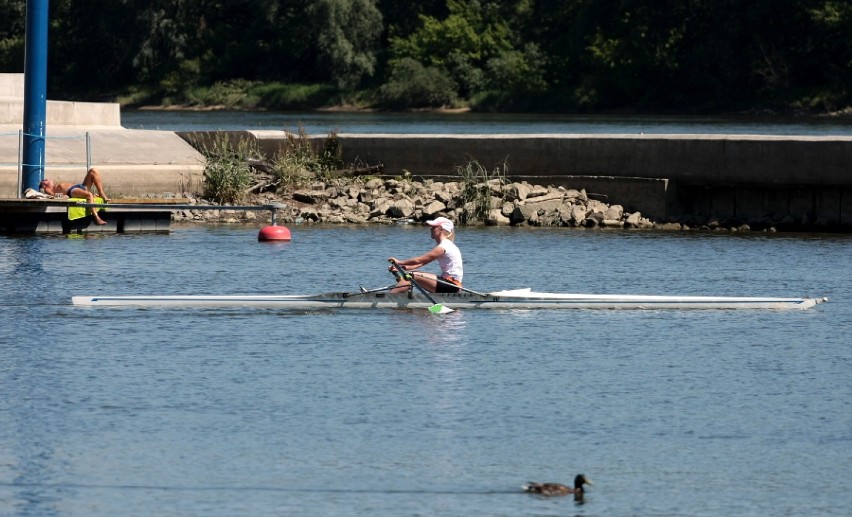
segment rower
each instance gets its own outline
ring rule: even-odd
[[[463,265],[461,252],[454,242],[455,236],[454,223],[446,217],[439,217],[433,220],[429,220],[425,223],[430,226],[431,238],[437,243],[430,251],[423,255],[403,260],[391,257],[389,261],[403,267],[407,271],[416,270],[429,263],[437,260],[441,270],[440,277],[432,273],[418,272],[411,273],[414,282],[428,291],[434,293],[457,293],[462,289]],[[391,293],[405,292],[413,286],[407,279],[397,276],[397,287],[393,289]],[[389,269],[392,273],[397,270],[391,265]]]

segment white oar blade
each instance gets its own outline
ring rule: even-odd
[[[452,312],[454,310],[441,304],[436,304],[429,307],[429,311],[434,314],[447,314]]]

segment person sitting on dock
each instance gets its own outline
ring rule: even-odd
[[[92,191],[93,187],[97,189],[99,196],[107,203],[110,201],[105,192],[99,172],[94,168],[90,168],[87,172],[82,183],[74,184],[67,182],[55,182],[49,179],[45,179],[40,182],[40,189],[47,194],[56,197],[62,195],[66,195],[70,198],[85,198],[88,203],[93,204],[95,201],[95,196]],[[90,209],[94,222],[100,226],[107,223],[100,217],[95,209]]]
[[[437,244],[434,248],[422,256],[401,260],[391,257],[389,260],[403,267],[408,271],[419,268],[435,260],[438,261],[441,271],[440,277],[431,273],[412,272],[415,281],[426,290],[435,293],[456,293],[461,290],[463,274],[463,264],[461,252],[453,241],[455,236],[453,222],[444,217],[439,217],[434,220],[425,221],[431,226],[431,237]],[[396,287],[390,292],[403,292],[411,287],[408,280],[400,278]],[[388,269],[394,273],[394,268],[392,264]]]

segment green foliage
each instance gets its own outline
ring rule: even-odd
[[[490,59],[486,64],[487,83],[471,100],[471,106],[480,111],[533,111],[547,108],[547,104],[543,105],[539,104],[542,98],[546,98],[547,84],[544,74],[546,65],[544,56],[535,44],[528,44],[521,50],[508,50]]]
[[[601,110],[843,110],[852,104],[852,5],[846,0],[567,0],[563,1],[523,0],[306,0],[301,2],[273,0],[126,0],[50,1],[49,95],[53,98],[111,99],[120,92],[145,92],[134,97],[175,104],[214,103],[243,108],[309,109],[330,102],[350,102],[374,91],[382,108],[434,107],[472,102],[478,109]],[[25,0],[0,0],[0,70],[20,71],[23,56]],[[281,85],[325,85],[316,91]],[[252,86],[238,89],[241,80]]]
[[[519,50],[507,50],[492,58],[486,64],[486,69],[489,82],[493,88],[498,88],[503,91],[520,93],[541,92],[547,88],[547,83],[544,77],[544,72],[546,64],[546,59],[536,44],[530,43]]]
[[[316,151],[314,141],[301,126],[296,134],[288,133],[286,141],[281,147],[273,158],[271,166],[273,175],[280,188],[285,190],[302,186],[308,183],[313,178],[322,178],[330,176],[332,172],[339,170],[343,167],[343,148],[336,133],[330,133],[323,143],[321,150]]]
[[[272,165],[272,172],[280,190],[287,190],[293,188],[299,188],[308,184],[313,177],[313,174],[307,164],[300,161],[297,156],[285,154],[275,155]]]
[[[823,111],[837,111],[852,107],[852,45],[849,40],[852,36],[852,4],[846,1],[824,0],[807,11],[807,19],[813,28],[813,32],[821,37],[813,37],[808,54],[816,62],[807,71],[807,77],[801,80],[803,93],[797,101],[804,109]],[[828,55],[833,59],[827,60]]]
[[[382,32],[382,16],[376,6],[376,0],[315,0],[310,3],[309,12],[319,30],[317,37],[317,47],[320,63],[324,65],[340,91],[353,91],[364,78],[372,76],[375,71],[377,45]]]
[[[330,85],[316,83],[312,84],[286,83],[272,82],[274,83],[259,84],[252,89],[253,93],[259,98],[259,104],[269,109],[276,110],[299,110],[312,109],[333,104],[336,96],[336,89]]]
[[[10,71],[9,73],[19,73],[23,72],[24,56],[24,42],[23,38],[4,38],[0,39],[0,69]]]
[[[180,2],[170,6],[154,1],[138,13],[137,18],[141,31],[137,52],[133,58],[133,64],[141,76],[152,82],[159,82],[167,94],[174,94],[180,92],[184,85],[195,83],[187,80],[200,73],[199,60],[186,55],[192,44],[191,36],[185,23],[189,21],[181,16],[190,14],[180,8],[188,2]]]
[[[212,87],[199,89],[194,87],[199,80],[200,75],[199,60],[187,60],[179,63],[176,69],[166,73],[159,82],[158,94],[164,99],[176,104],[204,104],[206,100],[206,92],[216,89],[224,89],[220,83],[216,83]],[[204,93],[199,93],[201,89]]]
[[[496,166],[491,173],[475,159],[470,159],[465,165],[455,167],[462,186],[460,197],[463,204],[463,209],[460,220],[463,225],[479,221],[485,221],[492,207],[492,188],[501,186],[506,183],[506,179],[508,172],[508,165],[505,161],[502,167]]]
[[[404,37],[392,38],[390,44],[391,66],[395,67],[400,60],[408,58],[418,61],[426,67],[434,67],[446,70],[459,88],[458,93],[461,97],[467,97],[485,83],[484,70],[489,60],[514,49],[518,34],[510,28],[510,21],[502,16],[498,4],[489,2],[448,0],[449,15],[442,20],[428,16],[421,16],[422,26],[415,32]]]
[[[381,106],[393,109],[422,108],[435,108],[453,105],[456,101],[456,85],[441,68],[431,66],[427,67],[412,58],[403,58],[395,63],[388,82],[382,86],[379,92],[379,101]]]
[[[186,97],[190,104],[213,106],[219,106],[232,109],[249,109],[257,107],[259,102],[259,97],[252,92],[257,83],[240,79],[218,82],[207,88],[199,87],[189,91]]]
[[[0,70],[8,72],[23,72],[24,56],[25,31],[24,27],[25,19],[25,2],[19,2],[4,0],[0,0],[0,47]]]
[[[241,139],[234,145],[229,138],[228,133],[218,132],[211,143],[200,146],[200,151],[206,159],[203,175],[203,196],[219,203],[235,203],[242,200],[252,181],[252,174],[248,164],[249,159],[257,159],[261,157],[255,145],[246,139]]]
[[[319,166],[319,170],[324,171],[335,171],[341,169],[344,165],[343,158],[343,147],[336,132],[331,132],[324,141],[322,149],[318,155],[317,160]]]
[[[255,181],[254,174],[249,164],[253,162],[263,162],[267,159],[252,140],[242,138],[235,142],[226,132],[214,132],[211,140],[200,139],[192,143],[206,158],[202,195],[206,198],[222,203],[235,203],[242,200]],[[343,168],[343,148],[336,133],[329,134],[317,152],[314,141],[301,126],[296,134],[288,133],[286,141],[268,163],[273,182],[279,190],[286,190],[307,185],[312,179],[329,177],[335,172]]]
[[[389,35],[411,34],[420,26],[420,17],[425,16],[442,17],[447,15],[446,0],[419,0],[415,2],[392,0],[378,0],[380,10],[387,25],[387,30]]]
[[[254,174],[249,164],[253,162],[263,162],[267,159],[252,140],[241,138],[236,142],[225,132],[214,132],[211,140],[205,140],[203,136],[192,144],[206,157],[202,195],[206,198],[222,203],[235,203],[242,200],[255,181]],[[282,191],[302,187],[314,179],[328,179],[344,167],[342,145],[336,133],[332,132],[318,145],[301,126],[297,133],[288,133],[285,141],[268,163],[273,182]]]

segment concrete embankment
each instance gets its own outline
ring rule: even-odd
[[[145,195],[149,193],[180,192],[191,192],[200,188],[205,158],[172,131],[132,130],[123,128],[120,124],[119,104],[52,101],[48,100],[46,106],[45,156],[44,176],[64,182],[79,182],[84,177],[87,163],[99,169],[104,176],[108,193],[113,197]],[[19,177],[20,133],[23,126],[24,74],[0,74],[0,198],[15,198],[20,194]]]
[[[47,133],[45,167],[45,176],[64,182],[80,182],[85,174],[87,161],[86,148],[86,134],[90,135],[91,165],[97,168],[103,175],[108,192],[112,197],[139,196],[151,193],[179,192],[192,192],[201,188],[204,157],[172,132],[72,127],[50,127]],[[18,195],[18,143],[17,128],[0,125],[0,197],[13,198]]]
[[[448,180],[456,176],[456,168],[474,159],[489,170],[507,163],[509,180],[576,189],[598,194],[609,204],[619,204],[631,212],[639,212],[655,221],[679,221],[698,226],[712,220],[781,224],[790,228],[849,229],[852,225],[852,137],[718,135],[460,135],[339,134],[346,163],[382,164],[385,176],[399,176],[409,173],[414,177]],[[231,140],[252,139],[269,158],[288,140],[287,132],[266,130],[228,132]],[[190,143],[211,137],[209,133],[181,133]],[[326,136],[313,136],[315,145],[321,145]]]

